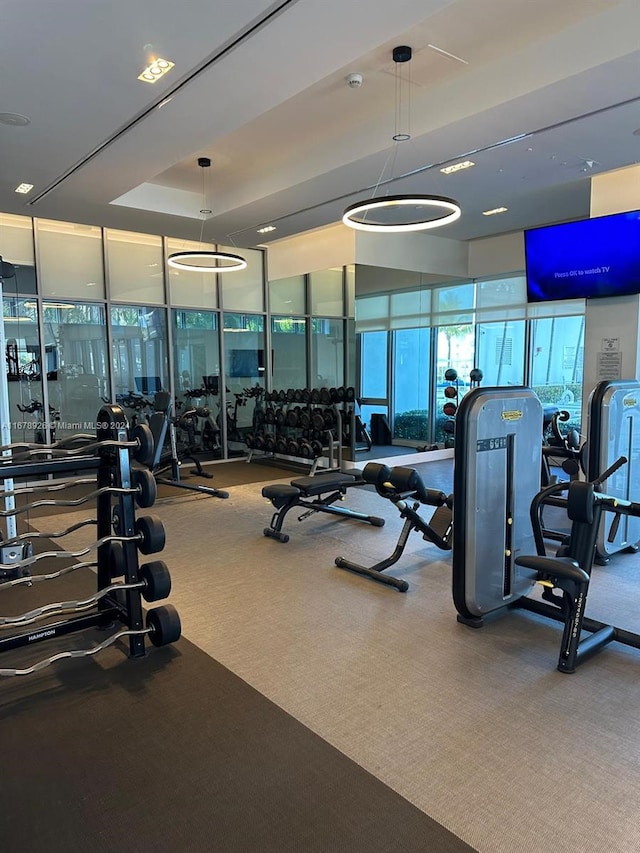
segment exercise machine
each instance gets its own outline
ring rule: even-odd
[[[454,450],[453,511],[454,519],[452,573],[453,598],[460,622],[480,628],[486,615],[527,594],[532,584],[531,573],[516,565],[515,555],[536,552],[530,513],[531,502],[540,490],[541,464],[542,404],[534,392],[526,387],[496,388],[485,387],[470,390],[461,401],[456,418],[456,442]]]
[[[263,534],[284,543],[289,542],[289,535],[281,531],[288,512],[297,507],[304,510],[298,517],[298,521],[302,521],[316,512],[320,512],[365,522],[377,527],[382,527],[385,523],[383,518],[360,513],[348,508],[334,505],[338,500],[343,500],[348,489],[354,486],[363,485],[362,473],[355,468],[348,472],[331,469],[311,476],[291,480],[290,485],[271,484],[262,488],[262,495],[270,501],[276,511],[273,515],[269,527],[264,528]]]
[[[180,472],[181,466],[184,459],[190,460],[195,466],[191,473],[210,480],[213,475],[205,471],[199,461],[188,448],[179,452],[176,434],[176,420],[173,416],[173,403],[170,393],[161,391],[155,394],[154,403],[154,411],[149,420],[149,427],[152,434],[155,448],[154,454],[151,464],[151,469],[158,483],[215,497],[225,499],[229,497],[228,492],[197,484],[185,483],[181,481]],[[171,470],[171,477],[162,476],[162,471]],[[186,417],[184,412],[181,417]]]
[[[452,515],[453,495],[448,496],[441,491],[426,488],[419,473],[413,468],[401,466],[390,467],[379,463],[368,463],[363,470],[363,479],[365,483],[374,485],[378,494],[395,505],[404,520],[404,524],[395,548],[390,556],[370,567],[366,567],[341,557],[335,559],[335,566],[360,574],[387,585],[393,586],[401,592],[407,592],[409,585],[406,580],[383,574],[386,570],[399,561],[411,533],[414,529],[422,534],[423,539],[446,551],[451,551],[453,523]],[[421,505],[434,506],[436,509],[428,523],[417,511]]]
[[[596,542],[605,512],[613,512],[615,517],[622,515],[636,519],[640,517],[640,503],[627,501],[612,495],[599,492],[597,484],[579,481],[551,485],[537,495],[531,505],[531,518],[538,546],[538,555],[521,555],[516,558],[516,564],[531,573],[531,578],[543,587],[542,600],[525,597],[515,602],[519,607],[563,623],[563,631],[557,668],[562,673],[574,673],[577,667],[611,642],[617,642],[640,650],[640,635],[629,631],[585,616],[587,598],[596,549]],[[548,497],[563,489],[567,490],[567,511],[572,523],[570,536],[554,557],[548,557],[544,552],[539,517],[540,509]],[[603,480],[625,467],[627,460],[622,456],[608,472],[602,473]]]
[[[640,382],[633,380],[601,381],[589,395],[587,414],[587,437],[586,456],[587,480],[596,482],[621,456],[627,459],[627,465],[617,467],[613,473],[608,475],[606,486],[607,493],[626,502],[640,502]],[[640,541],[640,520],[630,512],[603,513],[596,543],[596,562],[601,565],[606,564],[612,554],[623,551],[636,552]]]

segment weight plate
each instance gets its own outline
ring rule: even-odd
[[[149,637],[153,645],[158,646],[163,646],[175,642],[180,638],[181,632],[181,625],[180,618],[177,611],[173,605],[167,604],[149,610],[146,617],[146,626],[149,630]]]

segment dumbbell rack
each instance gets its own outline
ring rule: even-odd
[[[155,480],[146,468],[131,468],[131,455],[142,465],[147,465],[155,450],[150,430],[143,424],[130,429],[120,405],[110,404],[101,408],[97,418],[96,436],[76,436],[51,445],[13,444],[0,448],[0,478],[8,482],[17,479],[37,483],[3,493],[6,497],[27,496],[37,492],[58,493],[71,486],[95,483],[96,490],[76,501],[55,500],[35,501],[11,512],[12,517],[43,505],[73,506],[96,499],[96,517],[73,525],[59,533],[25,533],[3,542],[4,548],[13,545],[21,546],[26,539],[61,537],[89,525],[96,526],[97,541],[78,551],[50,551],[29,556],[10,564],[0,564],[0,594],[18,585],[32,586],[40,581],[52,580],[77,569],[87,567],[96,568],[97,592],[83,601],[54,602],[18,616],[0,617],[0,628],[19,628],[41,621],[41,627],[0,636],[0,652],[13,650],[91,628],[103,628],[119,622],[124,628],[90,649],[59,652],[24,669],[0,669],[0,676],[23,675],[38,671],[62,658],[91,656],[122,638],[128,638],[129,657],[139,658],[145,655],[145,636],[156,646],[175,642],[181,634],[180,618],[171,604],[164,604],[149,610],[144,621],[142,599],[151,602],[167,598],[172,586],[167,566],[160,560],[140,565],[137,553],[154,554],[164,549],[165,533],[161,520],[152,514],[136,518],[135,504],[145,508],[153,505],[156,495]],[[32,568],[42,561],[55,564],[57,558],[76,559],[93,553],[96,561],[76,563],[56,572],[32,574]],[[93,477],[52,484],[46,477],[82,472],[97,472]],[[79,614],[57,622],[48,621],[60,613]]]
[[[280,457],[286,457],[311,463],[313,471],[321,458],[327,456],[330,467],[340,467],[342,460],[342,448],[346,441],[355,454],[355,392],[353,388],[322,389],[300,389],[274,390],[265,394],[265,408],[262,429],[247,436],[250,462],[255,451]]]

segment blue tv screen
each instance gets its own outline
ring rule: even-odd
[[[525,231],[525,252],[528,302],[617,296],[640,293],[640,210],[543,227]]]

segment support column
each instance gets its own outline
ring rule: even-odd
[[[583,398],[582,424],[586,428],[586,411],[589,394],[598,382],[604,379],[637,379],[640,375],[640,294],[587,300],[585,316]],[[591,217],[595,217],[638,209],[640,196],[640,166],[633,166],[594,177],[591,183]]]

